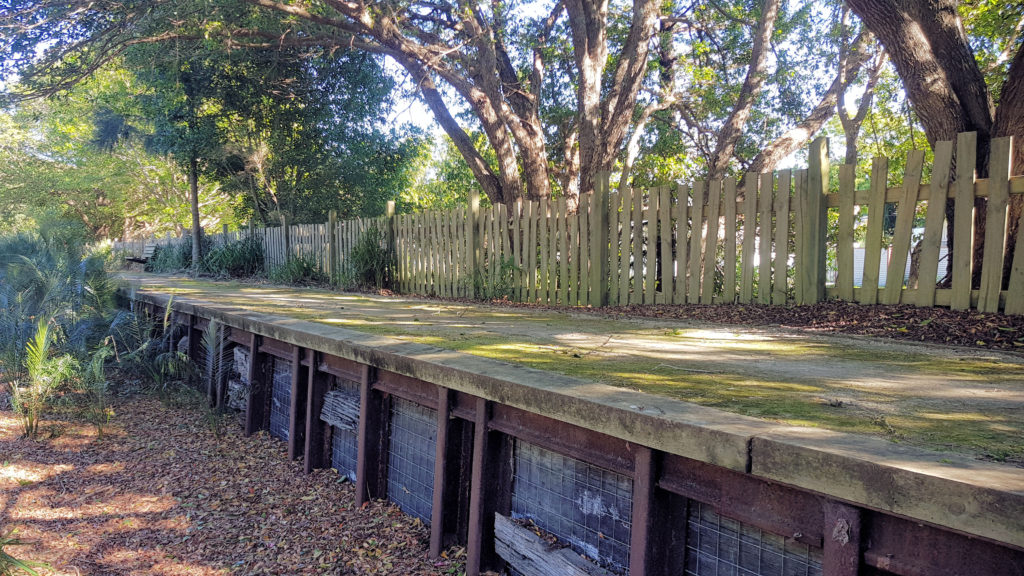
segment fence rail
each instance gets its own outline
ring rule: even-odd
[[[577,210],[571,212],[564,197],[481,208],[477,197],[453,210],[394,215],[392,204],[388,216],[309,224],[252,230],[263,243],[268,270],[296,256],[312,258],[331,279],[354,273],[351,251],[373,226],[394,255],[393,285],[400,292],[448,297],[497,298],[559,306],[739,303],[804,304],[830,298],[865,304],[908,304],[1024,314],[1024,239],[1012,232],[1021,226],[1019,211],[1009,210],[1010,199],[1024,193],[1024,176],[1011,177],[1012,139],[993,139],[988,180],[968,175],[951,180],[952,166],[975,164],[976,134],[968,133],[936,145],[931,182],[921,182],[926,170],[923,151],[909,152],[901,186],[888,187],[888,158],[874,158],[867,189],[856,189],[854,166],[838,166],[838,178],[831,178],[825,139],[812,143],[808,168],[674,185],[609,192],[607,175],[598,176],[596,192],[581,196]],[[974,260],[976,215],[984,218],[983,254],[978,271]],[[954,249],[948,282],[935,281],[945,276],[944,235],[953,235]],[[118,247],[141,254],[146,241],[134,241]],[[945,222],[946,199],[955,206],[954,222]],[[975,214],[976,198],[985,198],[983,215]],[[215,242],[239,238],[236,232],[215,237]],[[1014,260],[1004,278],[1004,257]]]

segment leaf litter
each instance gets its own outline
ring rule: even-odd
[[[284,444],[262,432],[247,439],[233,420],[215,427],[199,407],[171,407],[150,396],[135,395],[115,401],[116,416],[99,440],[92,425],[71,421],[48,422],[42,441],[20,438],[20,421],[9,411],[0,412],[0,530],[15,528],[28,545],[17,550],[23,557],[49,562],[55,575],[379,574],[428,575],[461,573],[463,550],[449,549],[440,559],[428,559],[429,529],[388,502],[376,501],[355,507],[353,486],[330,468],[305,475],[300,461],[288,462]]]

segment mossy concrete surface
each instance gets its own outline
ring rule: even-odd
[[[676,320],[659,321],[601,317],[590,314],[334,292],[328,290],[197,280],[155,275],[133,275],[128,278],[138,289],[192,298],[245,311],[274,314],[490,358],[622,388],[641,391],[784,424],[868,435],[899,443],[1020,466],[1024,462],[1024,358],[1016,355],[933,345],[917,345],[867,338],[843,337],[780,329],[703,325]]]

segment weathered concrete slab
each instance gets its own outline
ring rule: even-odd
[[[608,434],[627,441],[819,493],[865,507],[910,518],[1024,549],[1024,469],[1015,466],[983,462],[946,452],[929,451],[880,439],[813,428],[796,428],[600,382],[555,372],[496,360],[420,342],[340,327],[336,321],[346,313],[317,304],[313,313],[294,317],[285,305],[257,306],[237,296],[206,299],[198,296],[174,296],[176,310],[218,319],[230,326],[402,374]],[[740,371],[784,373],[785,369],[804,368],[797,378],[752,382],[758,386],[773,386],[803,394],[802,386],[864,386],[874,390],[901,390],[910,403],[918,396],[939,398],[950,411],[929,413],[936,423],[956,431],[966,423],[990,418],[1019,444],[1020,415],[1020,362],[1009,356],[983,357],[949,349],[950,362],[968,362],[967,368],[945,375],[931,361],[943,359],[941,351],[928,350],[918,355],[911,347],[869,341],[861,344],[844,339],[827,342],[822,349],[780,356],[769,351],[700,347],[696,354],[709,356],[707,363],[685,357],[685,346],[667,344],[640,330],[628,337],[638,356],[669,360],[680,373],[673,378],[685,384],[687,370],[706,376],[723,388],[744,385],[732,377]],[[368,299],[357,315],[373,306],[375,317],[385,322],[395,301]],[[448,324],[434,327],[442,341],[466,323],[460,314]],[[167,295],[141,291],[139,298],[164,306]],[[898,365],[886,364],[886,348],[897,348],[903,359]],[[656,364],[627,362],[622,369],[653,370]],[[430,330],[411,321],[409,331],[422,335]],[[841,355],[844,343],[854,348]],[[501,318],[501,310],[486,318]]]
[[[751,474],[860,505],[1024,548],[1024,470],[899,445],[877,439],[810,428],[786,428],[760,434],[751,443]]]
[[[631,390],[636,390],[789,425],[806,425],[897,440],[906,444],[1023,464],[1024,453],[1024,355],[831,335],[784,329],[710,325],[674,320],[639,320],[586,313],[343,293],[316,289],[206,281],[147,275],[134,278],[144,289],[197,298],[226,310],[266,313],[469,354]]]
[[[406,342],[313,322],[208,303],[189,297],[174,297],[174,308],[182,312],[216,319],[226,325],[306,348],[310,348],[415,378],[597,431],[631,442],[739,471],[747,471],[749,442],[754,435],[774,430],[778,425],[672,399],[637,392],[417,343]],[[170,297],[160,294],[138,293],[135,298],[165,307]]]

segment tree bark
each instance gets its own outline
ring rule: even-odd
[[[848,5],[884,45],[900,77],[931,144],[941,140],[954,140],[958,132],[979,131],[979,142],[985,142],[985,151],[992,132],[993,106],[989,92],[977,64],[958,13],[956,0],[848,0]],[[987,154],[979,155],[979,167],[987,165]]]
[[[190,193],[192,248],[192,259],[191,272],[193,277],[198,276],[202,254],[201,249],[201,243],[202,231],[200,219],[198,189],[198,159],[193,155],[189,160],[188,177]]]
[[[657,24],[658,4],[655,0],[634,0],[630,30],[606,95],[602,96],[603,75],[608,63],[607,26],[608,0],[565,0],[577,68],[579,76],[577,90],[577,123],[578,131],[580,193],[593,192],[595,174],[612,168],[621,148],[633,116],[637,95],[645,74],[650,40]]]
[[[780,6],[780,0],[764,0],[756,32],[753,39],[750,63],[742,86],[735,105],[718,133],[716,140],[716,147],[710,159],[708,169],[710,179],[723,178],[735,151],[736,145],[750,116],[752,107],[762,87],[766,71],[768,50]]]
[[[981,177],[987,176],[990,138],[994,136],[1024,136],[1024,101],[1024,58],[1019,51],[1013,59],[997,111],[971,48],[954,0],[848,0],[848,5],[884,44],[894,64],[931,145],[940,140],[953,140],[959,132],[978,131],[977,166],[956,166],[956,172],[964,174],[976,170]],[[976,199],[974,277],[971,284],[978,285],[985,232],[985,199]],[[1007,249],[1011,262],[1017,231],[1014,223]],[[1021,214],[1020,199],[1014,199],[1010,217]],[[947,221],[953,222],[954,206],[948,201],[946,211]],[[1013,173],[1020,172],[1022,155],[1017,151]],[[952,233],[946,239],[950,254],[955,250]],[[947,266],[947,278],[951,270],[952,257]]]

